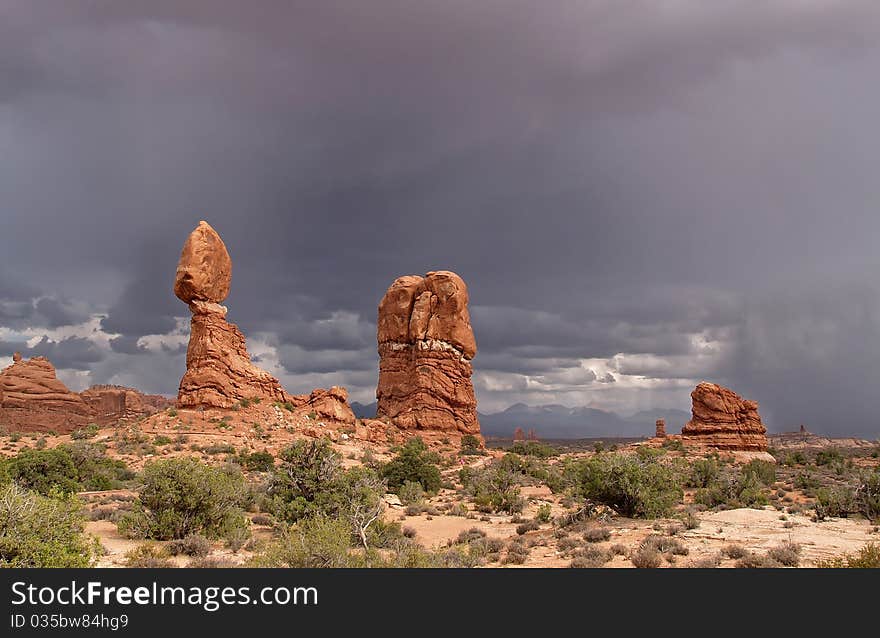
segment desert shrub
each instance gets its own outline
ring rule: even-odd
[[[668,438],[663,441],[661,445],[664,449],[668,450],[677,451],[684,451],[684,446],[683,442],[679,439]]]
[[[233,568],[238,565],[231,560],[219,557],[196,557],[188,562],[186,566],[188,568],[205,569],[228,568]]]
[[[167,445],[172,443],[172,439],[170,437],[163,435],[156,435],[153,440],[153,445],[158,446],[156,447]]]
[[[193,557],[203,557],[208,555],[212,548],[211,541],[200,534],[190,534],[183,538],[174,540],[167,544],[167,548],[172,555],[179,555],[181,554]]]
[[[410,539],[414,539],[417,535],[417,531],[413,528],[408,526],[404,526],[402,530],[403,536]]]
[[[855,555],[847,554],[824,561],[817,562],[817,566],[823,568],[880,568],[880,544],[871,542],[865,545]]]
[[[482,539],[486,537],[486,532],[477,527],[473,527],[468,530],[463,530],[458,536],[456,541],[457,543],[466,544],[472,541]]]
[[[311,441],[299,440],[281,453],[282,463],[275,469],[269,488],[270,499],[269,507],[276,518],[291,523],[315,516],[340,518],[350,525],[353,536],[366,546],[370,527],[376,524],[383,508],[382,498],[385,493],[386,483],[370,468],[360,466],[342,470],[340,458],[327,441]]]
[[[764,555],[748,552],[734,564],[736,568],[778,568],[782,566],[780,563],[768,555]]]
[[[460,453],[463,455],[475,455],[481,453],[481,446],[480,441],[476,436],[468,434],[462,437],[460,447]]]
[[[717,459],[713,457],[706,457],[694,461],[692,465],[690,474],[687,480],[687,487],[706,488],[713,484],[719,477],[720,471]]]
[[[572,537],[564,537],[558,540],[557,546],[559,550],[563,552],[567,552],[580,546],[580,542],[576,539]]]
[[[540,529],[540,524],[535,520],[531,520],[526,522],[519,524],[516,529],[516,533],[519,535],[523,535],[530,531],[535,531]]]
[[[760,470],[757,466],[748,468],[744,467],[737,476],[727,473],[721,474],[718,478],[705,488],[698,489],[694,496],[695,502],[710,507],[721,505],[726,505],[730,507],[761,507],[769,503],[768,492],[761,478],[762,467]]]
[[[201,451],[207,455],[228,454],[235,454],[235,448],[231,444],[225,443],[219,443],[202,447]]]
[[[588,500],[604,504],[612,508],[621,515],[640,518],[654,518],[669,515],[676,504],[682,501],[683,493],[678,476],[672,468],[655,461],[643,461],[620,454],[602,454],[587,459],[581,463],[578,472],[578,493]]]
[[[235,458],[231,459],[240,465],[244,469],[250,472],[270,472],[275,465],[275,458],[271,452],[264,451],[260,452],[249,452],[243,449]]]
[[[465,467],[459,472],[466,494],[473,497],[475,508],[481,512],[504,512],[513,514],[522,511],[524,502],[520,495],[519,476],[512,468],[511,462],[504,462],[510,455],[506,455],[500,463],[475,471]]]
[[[767,554],[769,558],[784,566],[791,567],[797,567],[800,561],[801,547],[799,544],[787,541],[779,545],[770,549]]]
[[[504,564],[523,564],[528,557],[530,550],[524,543],[518,540],[514,540],[508,545],[506,554],[502,562]]]
[[[545,503],[539,506],[534,519],[540,523],[547,523],[551,521],[552,515],[552,509],[550,505]]]
[[[402,503],[407,506],[419,504],[423,502],[425,494],[421,483],[412,481],[407,481],[398,489],[398,495]]]
[[[827,517],[845,517],[855,514],[859,514],[870,520],[880,519],[880,469],[860,476],[860,481],[857,485],[838,486],[830,488],[824,488],[817,491],[816,515],[820,520]]]
[[[613,558],[611,552],[595,547],[591,546],[585,547],[574,552],[573,558],[569,566],[572,568],[599,568]]]
[[[548,458],[556,456],[560,453],[550,445],[536,441],[518,441],[513,444],[509,450],[511,453],[523,456],[527,456],[541,458]]]
[[[611,546],[610,550],[613,555],[618,555],[625,556],[628,550],[626,546],[622,544],[618,543]]]
[[[690,565],[691,568],[704,569],[716,568],[721,564],[721,558],[719,554],[714,554],[693,561]]]
[[[749,553],[747,549],[740,545],[734,544],[730,544],[722,548],[721,553],[725,556],[731,559],[739,559],[744,557]]]
[[[109,458],[105,454],[105,448],[103,444],[92,443],[85,441],[78,441],[65,446],[58,447],[69,454],[74,465],[77,469],[77,477],[81,490],[87,490],[91,491],[117,489],[127,486],[135,475],[123,461]]]
[[[822,484],[820,480],[812,475],[809,471],[802,471],[797,474],[793,480],[793,486],[798,489],[806,491],[814,490],[822,486]]]
[[[699,528],[701,523],[700,519],[696,515],[693,511],[689,510],[682,515],[682,523],[687,530],[691,530]]]
[[[344,520],[322,516],[315,516],[301,520],[289,529],[276,541],[270,544],[264,553],[254,557],[251,564],[256,567],[321,568],[340,568],[360,566],[358,559],[350,550],[350,528],[348,523]]]
[[[836,462],[841,462],[845,459],[839,449],[832,447],[833,448],[823,449],[817,452],[815,459],[815,464],[818,466],[830,465]]]
[[[655,549],[641,547],[633,552],[630,559],[634,566],[638,568],[659,568],[662,564],[662,555]]]
[[[640,549],[654,550],[664,554],[670,553],[674,555],[686,555],[690,552],[681,542],[674,538],[667,536],[656,534],[651,534],[640,544]]]
[[[770,486],[776,481],[776,471],[775,464],[771,462],[755,459],[742,466],[741,471],[741,476],[753,476],[765,486]]]
[[[270,515],[261,513],[253,516],[251,520],[253,524],[257,525],[268,526],[273,526],[275,522],[274,518]]]
[[[126,553],[125,558],[125,566],[135,568],[169,568],[174,567],[173,563],[169,560],[170,554],[167,548],[161,546],[154,543],[145,543],[134,548]]]
[[[62,447],[46,450],[23,449],[18,454],[3,461],[4,470],[10,479],[22,487],[46,495],[54,490],[66,493],[76,493],[80,488],[78,471],[68,451]]]
[[[291,522],[334,509],[334,500],[338,495],[341,470],[341,459],[327,440],[298,440],[280,453],[281,462],[274,472],[268,490],[273,500],[271,506],[276,517]]]
[[[71,440],[80,440],[93,438],[98,434],[99,430],[98,425],[93,423],[85,427],[76,430],[71,433]]]
[[[679,522],[673,522],[666,527],[666,531],[667,535],[671,536],[675,536],[684,531],[685,527],[683,523]]]
[[[380,468],[380,476],[386,480],[389,488],[396,492],[408,481],[420,483],[425,491],[431,493],[437,492],[441,486],[441,478],[439,469],[437,465],[440,459],[436,453],[429,451],[425,443],[418,436],[408,440],[397,452],[394,458]]]
[[[51,568],[90,567],[97,554],[99,547],[94,539],[84,533],[85,520],[80,503],[74,496],[63,493],[57,489],[46,496],[24,489],[17,485],[10,483],[0,487],[0,567]]]
[[[152,462],[145,466],[142,478],[144,484],[132,511],[121,518],[118,525],[120,533],[129,537],[162,540],[183,538],[190,534],[201,533],[209,538],[226,537],[246,528],[248,524],[242,506],[247,494],[247,486],[239,470],[234,465],[216,469],[191,458],[178,458]]]
[[[611,536],[611,530],[605,527],[595,527],[587,530],[583,535],[584,540],[590,543],[596,543],[609,540]]]

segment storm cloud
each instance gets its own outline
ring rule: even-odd
[[[875,1],[749,3],[685,1],[442,1],[286,2],[70,0],[62,4],[12,0],[0,6],[0,342],[46,353],[77,382],[117,382],[172,395],[183,372],[188,310],[170,292],[182,241],[201,218],[209,221],[225,239],[235,264],[228,317],[243,328],[254,356],[296,393],[335,383],[349,386],[353,399],[370,403],[376,382],[375,325],[378,300],[396,276],[442,268],[457,271],[469,285],[479,353],[474,363],[480,411],[499,410],[513,403],[583,405],[629,413],[645,409],[688,408],[688,391],[701,379],[717,380],[759,401],[771,428],[878,436],[880,372],[879,201],[880,138],[875,133],[880,91],[873,79],[880,60],[880,8]]]

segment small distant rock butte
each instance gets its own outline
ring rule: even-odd
[[[682,438],[684,443],[697,444],[722,450],[763,452],[767,450],[768,444],[765,428],[758,413],[758,402],[744,399],[731,390],[713,383],[703,382],[698,384],[692,393],[692,418],[682,429]]]
[[[477,350],[468,310],[468,290],[462,278],[450,271],[428,272],[425,277],[409,275],[396,279],[386,292],[378,307],[377,336],[380,359],[379,379],[376,393],[378,418],[388,418],[401,429],[437,430],[459,432],[463,434],[479,434],[480,428],[477,416],[471,362]]]
[[[347,402],[347,393],[344,388],[318,389],[307,395],[290,395],[273,375],[253,364],[246,348],[245,338],[237,326],[226,321],[227,308],[219,304],[228,296],[231,284],[232,264],[227,248],[218,233],[206,221],[201,221],[185,242],[177,269],[174,290],[176,296],[188,305],[192,314],[190,339],[186,359],[187,369],[180,383],[178,395],[178,408],[211,408],[230,409],[243,400],[262,399],[290,404],[295,408],[303,408],[331,421],[353,424],[356,419]]]

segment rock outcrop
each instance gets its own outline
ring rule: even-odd
[[[665,428],[665,419],[657,419],[655,423],[655,438],[666,438],[667,434]]]
[[[46,357],[35,357],[25,361],[18,352],[13,356],[13,364],[0,372],[0,426],[10,431],[23,431],[68,433],[92,422],[92,412],[80,395],[71,391],[57,378],[54,367]]]
[[[132,388],[115,385],[95,385],[80,393],[81,397],[85,402],[93,416],[93,422],[103,427],[116,425],[120,420],[135,420],[143,416],[147,416],[173,406],[175,402],[161,395],[146,395]]]
[[[405,429],[445,430],[473,434],[480,433],[472,381],[472,362],[477,350],[468,310],[468,292],[465,283],[457,274],[447,271],[435,271],[424,276],[403,276],[394,281],[379,304],[377,330],[380,365],[377,392],[377,417],[391,419],[396,426]]]
[[[685,443],[694,443],[723,450],[740,451],[766,451],[768,446],[765,428],[758,413],[758,402],[745,400],[731,390],[713,383],[701,382],[692,393],[692,418],[682,429],[682,438]]]
[[[336,422],[353,424],[356,419],[348,403],[346,389],[338,387],[315,390],[309,395],[292,395],[285,391],[277,378],[252,363],[246,347],[245,338],[237,326],[226,321],[227,308],[219,304],[228,296],[231,282],[232,263],[225,244],[215,230],[202,220],[184,244],[174,283],[174,294],[188,305],[192,314],[190,339],[186,357],[187,370],[180,382],[177,402],[179,408],[231,408],[244,399],[263,399],[289,404],[295,408],[315,413],[317,417]]]

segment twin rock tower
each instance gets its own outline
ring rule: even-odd
[[[377,334],[380,359],[377,392],[377,418],[406,430],[436,430],[465,434],[479,434],[471,361],[477,349],[468,311],[468,291],[460,276],[445,270],[425,275],[400,277],[389,287],[378,307]],[[179,385],[178,408],[231,408],[240,401],[258,398],[287,403],[296,408],[312,409],[329,419],[346,423],[355,421],[344,389],[316,390],[308,395],[290,395],[273,375],[251,363],[242,332],[226,320],[227,308],[219,304],[229,295],[233,264],[223,240],[209,224],[202,220],[185,242],[178,265],[174,287],[175,295],[188,305],[192,314],[191,334],[186,356],[187,369]]]

